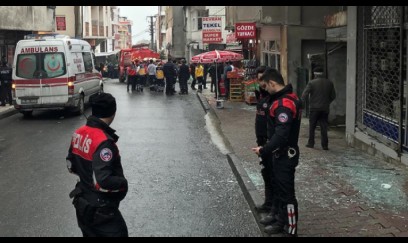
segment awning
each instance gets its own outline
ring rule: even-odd
[[[96,58],[97,57],[102,56],[108,56],[116,54],[120,52],[120,50],[114,50],[116,51],[109,52],[105,52],[95,53]]]

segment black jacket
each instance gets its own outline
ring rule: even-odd
[[[329,112],[331,102],[336,98],[336,94],[333,83],[329,80],[324,78],[318,78],[310,81],[303,92],[301,98],[304,101],[310,93],[309,107],[310,105],[310,111],[324,111]]]
[[[167,63],[163,65],[163,72],[165,77],[167,81],[173,81],[177,75],[177,74],[174,63],[168,62]]]
[[[267,122],[268,118],[268,113],[270,105],[270,96],[268,92],[262,89],[259,90],[261,91],[256,91],[258,100],[257,105],[256,117],[255,122],[255,130],[257,142],[258,146],[262,146],[266,143],[268,136]]]
[[[119,138],[113,129],[96,117],[89,117],[86,125],[81,127],[74,132],[66,161],[71,161],[71,166],[68,165],[69,172],[77,174],[80,178],[80,186],[85,192],[98,194],[101,198],[119,201],[125,197],[128,190],[128,183],[124,176],[119,151],[116,143]]]
[[[285,88],[271,96],[272,103],[269,110],[268,122],[272,125],[268,128],[272,131],[268,132],[271,136],[268,142],[260,151],[261,156],[267,156],[279,149],[284,152],[289,147],[296,149],[298,155],[299,154],[298,143],[301,121],[301,101],[293,91],[292,85],[288,84]]]
[[[189,67],[185,64],[182,64],[179,69],[179,74],[178,72],[179,78],[179,80],[188,80],[190,77]]]

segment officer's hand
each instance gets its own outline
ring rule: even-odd
[[[257,148],[252,148],[252,151],[256,153],[258,155],[260,155],[260,152],[259,152],[262,147],[255,147]]]

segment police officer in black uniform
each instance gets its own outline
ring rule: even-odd
[[[121,159],[117,145],[118,137],[110,126],[114,119],[116,112],[116,103],[115,99],[111,94],[105,93],[91,95],[90,102],[92,109],[92,115],[88,119],[86,125],[76,130],[72,137],[67,160],[68,171],[79,176],[80,180],[76,185],[75,189],[70,193],[70,197],[74,198],[73,203],[76,210],[77,220],[84,237],[128,237],[128,230],[126,224],[119,210],[120,201],[126,196],[128,189],[128,183],[124,175],[121,163]]]
[[[265,70],[266,70],[266,66],[261,66],[256,70],[258,81],[259,86],[259,90],[256,90],[255,92],[257,99],[257,109],[256,114],[255,125],[256,141],[258,146],[263,146],[266,144],[268,137],[267,128],[268,124],[267,122],[270,103],[270,97],[269,93],[265,89],[265,82],[262,80],[260,78]],[[264,181],[265,200],[263,204],[254,206],[259,213],[270,213],[271,211],[275,212],[276,211],[274,203],[274,188],[273,184],[272,163],[267,162],[268,157],[264,158],[260,157],[260,164],[262,165],[261,174]],[[270,222],[263,222],[266,220],[262,218],[261,223],[268,223]]]
[[[275,69],[267,68],[261,78],[267,83],[266,88],[271,95],[273,101],[269,110],[269,118],[272,124],[271,129],[272,136],[265,146],[258,146],[252,150],[263,158],[269,156],[271,158],[274,181],[276,185],[276,193],[278,204],[276,222],[265,227],[265,232],[269,234],[285,233],[288,236],[297,236],[298,205],[295,193],[295,169],[298,165],[299,155],[298,141],[301,121],[301,102],[294,92],[291,84],[285,85],[282,75]]]
[[[0,70],[0,82],[1,86],[0,95],[0,101],[2,106],[5,106],[6,102],[12,105],[12,88],[11,90],[12,82],[12,68],[9,67],[5,58],[3,55]]]

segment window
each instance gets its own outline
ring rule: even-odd
[[[91,53],[89,52],[83,52],[83,57],[85,69],[86,72],[92,72],[93,70],[93,66]]]
[[[32,79],[53,78],[61,76],[65,74],[66,72],[65,58],[63,53],[39,53],[37,54],[22,54],[18,55],[17,60],[16,75],[21,78]]]

